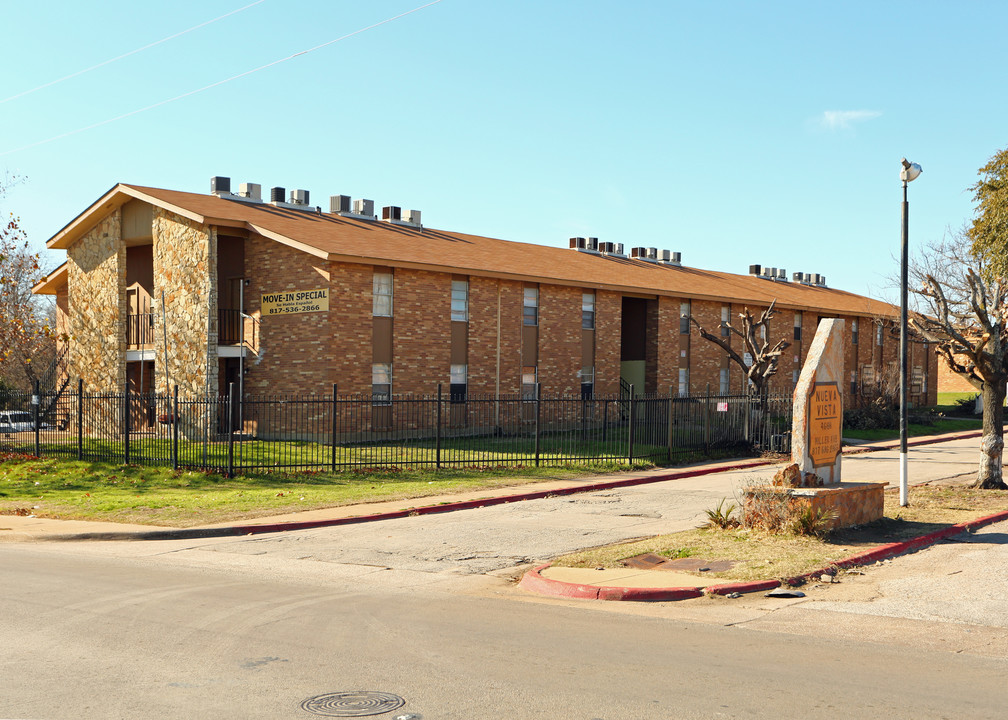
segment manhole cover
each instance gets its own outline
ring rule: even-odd
[[[301,703],[301,707],[308,712],[318,715],[330,717],[362,717],[383,714],[402,707],[405,703],[405,699],[393,694],[374,691],[352,691],[326,694],[310,698]]]

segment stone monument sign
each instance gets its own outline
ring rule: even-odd
[[[843,422],[843,394],[841,389],[844,376],[843,332],[845,322],[839,319],[825,319],[820,322],[799,377],[793,398],[792,459],[799,467],[802,487],[838,484],[841,479],[841,446]]]

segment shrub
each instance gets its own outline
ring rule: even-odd
[[[709,509],[705,511],[708,518],[708,525],[712,527],[717,527],[725,529],[739,526],[739,521],[732,516],[737,507],[735,503],[730,503],[726,509],[723,507],[728,498],[723,498],[719,503],[716,509]]]

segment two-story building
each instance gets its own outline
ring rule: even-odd
[[[747,307],[755,313],[777,301],[769,339],[791,341],[772,384],[777,390],[792,388],[820,317],[845,319],[846,401],[895,370],[899,339],[891,331],[899,310],[889,304],[826,286],[824,277],[751,266],[748,275],[705,270],[682,264],[678,252],[572,237],[569,248],[546,247],[423,227],[419,212],[386,206],[377,218],[372,201],[332,196],[327,211],[310,203],[307,191],[273,188],[265,201],[258,186],[249,184],[232,194],[228,178],[214,178],[210,195],[120,184],[108,191],[51,238],[46,246],[67,251],[67,261],[34,289],[57,297],[59,328],[68,335],[69,374],[91,390],[133,389],[163,393],[177,384],[181,395],[216,395],[241,376],[244,394],[328,393],[335,382],[341,392],[375,395],[433,393],[439,382],[455,396],[526,392],[538,382],[545,393],[614,395],[629,383],[642,392],[739,392],[746,379],[721,348],[701,338],[689,321],[691,316],[713,332]],[[911,395],[916,404],[935,403],[937,361],[925,343],[910,344]]]

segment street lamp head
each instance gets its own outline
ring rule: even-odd
[[[900,172],[900,178],[904,183],[913,181],[915,179],[922,173],[922,169],[919,164],[910,162],[905,158],[901,159],[902,169]]]

